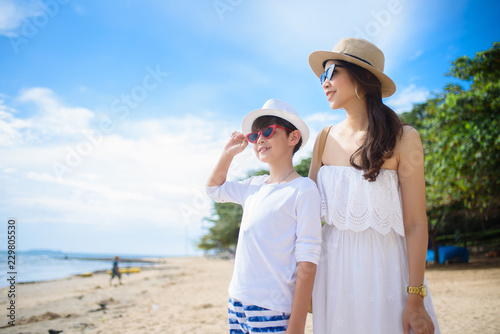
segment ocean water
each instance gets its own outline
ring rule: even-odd
[[[49,251],[29,251],[25,252],[16,252],[15,272],[17,272],[16,279],[16,283],[36,282],[64,278],[83,273],[111,269],[112,265],[112,259],[116,255],[102,254],[68,253]],[[2,256],[0,278],[0,287],[4,287],[9,285],[7,272],[13,271],[8,268],[8,256],[6,252],[0,252]],[[151,266],[155,263],[139,262],[119,262],[119,268],[145,266]],[[119,256],[124,259],[138,260],[147,256],[127,255]]]

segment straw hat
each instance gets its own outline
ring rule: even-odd
[[[256,119],[262,116],[276,116],[286,120],[295,126],[301,133],[302,143],[299,149],[303,147],[308,140],[309,136],[309,132],[308,128],[306,124],[299,116],[295,109],[286,103],[282,101],[275,99],[270,99],[265,103],[261,109],[255,110],[246,115],[242,123],[242,132],[246,135],[252,132],[252,125]]]
[[[311,53],[309,57],[309,63],[313,71],[319,78],[325,70],[323,66],[324,62],[328,60],[342,60],[359,66],[366,69],[378,78],[382,86],[382,97],[389,97],[396,91],[396,87],[393,81],[383,73],[385,58],[383,52],[375,45],[363,39],[355,38],[345,38],[340,40],[331,52],[327,51],[316,51]]]

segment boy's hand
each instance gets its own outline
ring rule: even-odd
[[[226,145],[218,162],[212,173],[209,178],[207,185],[209,187],[222,185],[226,181],[227,173],[234,156],[242,152],[247,146],[248,142],[243,134],[239,132],[234,131],[231,136],[230,140]]]
[[[245,137],[242,133],[235,131],[234,130],[229,141],[226,145],[225,148],[225,152],[232,157],[240,153],[247,147],[248,143],[247,139]]]

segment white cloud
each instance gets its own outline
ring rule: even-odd
[[[28,89],[21,92],[18,100],[25,103],[33,103],[37,111],[35,116],[29,120],[33,128],[39,135],[39,140],[62,136],[73,136],[79,134],[89,127],[90,122],[94,115],[90,110],[78,107],[69,107],[62,104],[50,89],[37,87]]]
[[[6,108],[2,103],[4,101],[0,101],[0,146],[9,146],[23,141],[23,130],[30,127],[30,122],[25,120],[15,118]]]
[[[65,138],[83,137],[84,130],[88,128],[91,120],[94,116],[93,112],[87,109],[78,107],[69,107],[61,103],[50,89],[44,88],[33,88],[22,91],[15,101],[25,105],[29,103],[33,105],[35,110],[33,116],[23,119],[15,116],[16,111],[6,105],[4,100],[0,100],[0,146],[10,146],[16,144],[20,145],[34,143],[40,143],[56,139]]]
[[[431,95],[428,89],[424,87],[418,87],[414,84],[410,84],[409,86],[405,88],[401,91],[396,93],[394,96],[387,99],[386,104],[399,113],[410,111],[415,103],[420,103],[425,101]]]
[[[0,34],[6,36],[13,37],[19,34],[18,31],[24,21],[28,18],[39,15],[42,11],[41,2],[40,0],[15,0],[0,0]]]

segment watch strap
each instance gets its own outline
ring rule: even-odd
[[[422,284],[421,286],[416,287],[408,286],[407,289],[407,293],[416,294],[420,295],[423,299],[426,295],[426,290],[425,292],[426,286]]]

